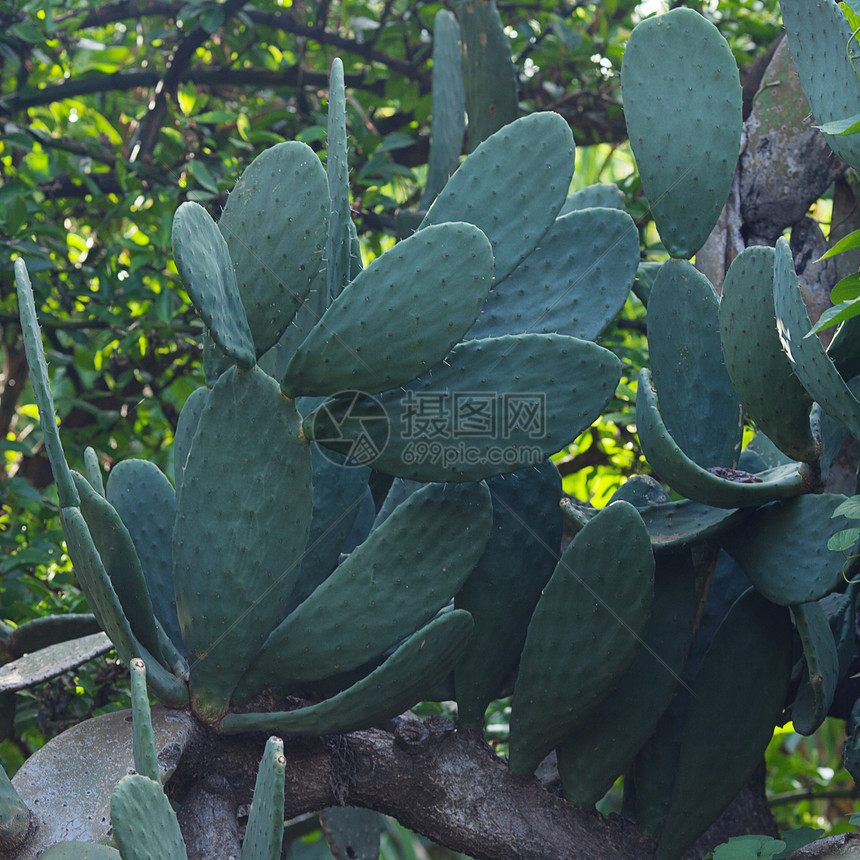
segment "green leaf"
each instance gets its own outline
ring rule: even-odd
[[[205,10],[201,15],[199,23],[208,33],[213,33],[223,25],[225,18],[224,11],[219,8]]]
[[[826,834],[824,830],[804,826],[799,829],[781,832],[780,835],[786,847],[783,851],[774,858],[774,860],[782,860],[789,857],[793,852],[815,841]]]
[[[8,32],[15,37],[24,41],[36,44],[41,43],[45,36],[35,27],[30,24],[23,22],[18,22],[13,24],[9,27]]]
[[[832,517],[841,516],[851,519],[860,519],[860,496],[853,496],[848,498],[838,506],[833,512]]]
[[[15,198],[9,207],[6,218],[6,225],[9,236],[16,234],[26,221],[28,213],[26,198],[22,195]]]
[[[208,169],[203,163],[197,160],[190,160],[187,165],[189,171],[197,183],[210,192],[217,193],[218,189],[217,182]]]
[[[853,813],[849,820],[849,824],[856,826],[860,826],[860,811]],[[856,676],[851,676],[854,677]]]
[[[839,324],[850,318],[860,315],[860,299],[856,299],[851,301],[846,301],[830,308],[822,314],[818,321],[803,338],[807,338],[815,335],[822,330]]]
[[[819,125],[818,127],[824,134],[839,135],[850,135],[860,132],[860,114],[856,114],[843,120],[836,120]]]
[[[195,115],[191,118],[198,123],[217,124],[236,122],[238,118],[238,114],[234,112],[223,110],[210,110]]]
[[[857,0],[847,0],[838,4],[840,9],[843,13],[851,26],[852,30],[857,30],[860,26],[860,2]]]
[[[840,531],[831,536],[827,543],[828,549],[841,552],[850,550],[854,545],[860,535],[860,528],[852,528]]]
[[[860,247],[860,230],[854,230],[841,239],[816,261],[817,262],[847,251]]]
[[[860,272],[849,275],[842,279],[835,285],[831,291],[831,300],[834,305],[855,300],[860,296]]]
[[[716,848],[713,855],[713,860],[756,860],[761,857],[765,860],[771,860],[785,848],[785,843],[767,836],[746,835],[730,838],[728,842]]]

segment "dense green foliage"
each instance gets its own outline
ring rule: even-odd
[[[199,202],[217,215],[242,168],[262,149],[281,140],[297,139],[324,153],[329,64],[335,54],[343,59],[346,77],[353,215],[367,262],[391,246],[401,230],[397,216],[417,206],[425,178],[430,105],[429,28],[440,3],[243,4],[173,3],[130,16],[127,4],[108,4],[93,12],[49,5],[7,4],[0,8],[5,133],[0,151],[5,179],[0,198],[8,258],[22,255],[33,278],[67,456],[83,472],[83,447],[91,444],[104,465],[132,456],[150,459],[170,474],[174,431],[183,402],[202,379],[198,338],[201,331],[171,260],[171,221],[179,202]],[[635,3],[551,3],[502,5],[525,109],[557,109],[571,125],[579,147],[574,188],[604,180],[618,180],[639,229],[643,252],[651,260],[665,257],[630,165],[618,95],[621,54],[638,12]],[[19,338],[10,264],[0,263],[0,315],[5,353],[0,409],[6,448],[2,537],[0,618],[16,624],[36,615],[84,609],[66,558],[57,555],[60,534]],[[638,370],[647,362],[640,304],[633,298],[601,341],[625,361],[623,384],[602,420],[559,458],[568,491],[600,506],[628,475],[645,470],[633,432],[632,391]],[[716,19],[739,64],[749,64],[767,48],[778,30],[773,4],[721,3],[701,10]],[[85,697],[71,706],[70,718],[108,706],[111,668],[77,676]],[[15,736],[37,746],[32,708],[21,708]],[[43,712],[57,706],[48,694],[40,694]],[[8,743],[1,749],[11,765],[15,758]]]

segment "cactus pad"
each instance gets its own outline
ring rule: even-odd
[[[282,389],[288,397],[332,395],[347,389],[373,394],[408,382],[443,359],[453,345],[459,341],[477,317],[492,283],[493,261],[490,245],[483,233],[468,223],[449,223],[421,230],[373,261],[338,296],[306,338],[286,368]]]
[[[673,257],[689,258],[705,243],[727,199],[738,158],[742,121],[742,93],[736,64],[729,45],[712,24],[692,9],[682,8],[641,21],[632,32],[624,54],[621,75],[625,116],[629,137],[644,189],[663,243]],[[695,86],[696,81],[708,81],[707,86]]]
[[[660,860],[673,860],[681,855],[736,796],[759,763],[779,718],[790,680],[791,662],[791,627],[786,609],[771,604],[751,589],[739,598],[718,630],[694,682],[680,748],[670,810],[665,822],[657,855]]]
[[[324,451],[315,443],[311,443],[312,482],[313,488],[313,510],[309,534],[302,558],[300,572],[293,592],[284,608],[285,616],[312,593],[336,567],[345,541],[356,522],[365,499],[370,471],[367,467],[347,464],[344,457],[332,451]],[[300,414],[305,408],[301,399],[297,404]]]
[[[221,721],[221,730],[228,734],[254,730],[273,731],[287,735],[312,735],[344,733],[361,729],[398,715],[422,699],[425,692],[447,677],[463,650],[474,627],[470,614],[461,610],[456,610],[441,615],[413,634],[374,671],[342,692],[317,704],[286,712],[229,714]]]
[[[60,510],[61,521],[69,555],[82,588],[86,595],[94,614],[114,645],[121,660],[127,664],[135,655],[145,660],[149,673],[149,684],[154,694],[166,704],[181,708],[188,700],[188,691],[185,685],[167,671],[156,657],[146,650],[137,640],[134,635],[87,527],[86,521],[77,507],[65,507]]]
[[[124,860],[187,860],[187,854],[177,818],[160,784],[140,774],[130,774],[121,779],[111,798],[111,821],[114,839],[118,845]]]
[[[792,464],[777,467],[754,476],[729,470],[724,478],[720,472],[703,469],[686,456],[674,441],[663,423],[649,371],[644,367],[640,372],[636,406],[637,428],[642,448],[649,462],[659,477],[677,491],[692,499],[713,506],[726,508],[755,506],[780,499],[796,496],[813,489],[813,477],[805,467]]]
[[[217,226],[226,242],[257,354],[261,355],[278,341],[308,294],[321,263],[327,228],[328,213],[325,201],[328,196],[328,186],[325,173],[316,154],[306,144],[290,141],[277,144],[264,151],[245,169],[228,198]]]
[[[847,51],[852,39],[852,28],[834,0],[779,0],[789,47],[805,94],[816,120],[820,124],[853,118],[860,113],[860,80]],[[856,135],[825,135],[827,142],[839,156],[855,169],[860,165],[860,143]]]
[[[776,244],[774,268],[774,301],[778,331],[783,349],[795,374],[811,398],[820,404],[823,410],[843,424],[855,438],[860,439],[860,403],[848,387],[815,334],[807,337],[811,326],[801,293],[789,243],[785,237],[780,237]]]
[[[433,43],[431,142],[428,163],[427,181],[418,209],[426,211],[458,166],[465,133],[465,97],[462,73],[460,31],[456,17],[446,9],[440,9],[434,18]]]
[[[157,756],[146,682],[146,669],[143,660],[135,657],[130,663],[132,712],[133,716],[133,753],[135,770],[140,774],[160,784],[161,780],[160,769]]]
[[[555,465],[548,461],[537,466],[489,479],[487,483],[493,503],[492,529],[486,549],[455,600],[455,607],[470,611],[475,621],[475,632],[466,651],[455,669],[455,685],[459,720],[474,727],[482,727],[486,707],[496,696],[498,688],[514,667],[524,644],[529,620],[543,588],[553,571],[559,555],[564,521],[558,504],[562,494],[561,478]]]
[[[0,666],[0,695],[18,691],[53,678],[63,673],[79,667],[84,663],[109,651],[114,646],[109,639],[102,631],[82,637],[55,643],[25,654],[17,659]]]
[[[782,348],[777,330],[773,297],[774,250],[768,247],[756,246],[745,249],[732,263],[724,281],[719,313],[722,348],[729,374],[741,400],[759,430],[768,435],[775,444],[794,460],[812,461],[816,455],[816,446],[810,429],[809,418],[811,399],[794,374]]]
[[[102,475],[101,467],[96,453],[93,448],[88,446],[84,452],[84,473],[87,481],[95,492],[102,496],[105,496],[105,490]]]
[[[142,569],[154,613],[169,637],[176,645],[181,646],[181,637],[176,610],[173,583],[172,536],[176,511],[175,491],[165,475],[150,461],[131,459],[122,461],[111,470],[107,484],[107,500],[113,506],[130,535]]]
[[[558,749],[558,767],[567,799],[579,805],[593,805],[608,791],[617,776],[625,771],[654,730],[660,717],[668,706],[676,687],[692,638],[699,601],[695,573],[688,551],[658,556],[655,572],[655,588],[652,615],[644,641],[632,665],[609,696],[600,704],[583,725],[577,728]]]
[[[835,643],[827,618],[819,601],[791,606],[796,628],[803,646],[806,665],[796,697],[791,709],[791,718],[795,731],[802,735],[811,735],[820,727],[830,710],[839,677],[839,661]]]
[[[336,298],[350,278],[352,245],[349,226],[351,222],[349,195],[349,174],[343,63],[338,57],[332,61],[330,76],[327,133],[327,165],[326,172],[329,195],[328,231],[325,251],[326,305]]]
[[[662,266],[651,288],[647,309],[648,339],[653,383],[658,395],[663,422],[678,446],[689,458],[702,467],[734,467],[740,453],[742,434],[742,413],[741,406],[723,360],[720,342],[719,300],[708,279],[685,261],[671,260]]]
[[[380,655],[427,622],[458,591],[485,549],[492,519],[490,495],[485,484],[458,485],[430,484],[409,497],[301,604],[272,632],[241,685],[247,693],[269,686],[316,680],[356,668]]]
[[[647,531],[636,509],[625,502],[615,502],[590,521],[567,548],[540,599],[531,620],[521,659],[512,705],[511,722],[510,761],[512,772],[523,777],[533,772],[543,758],[581,724],[617,684],[633,662],[649,621],[653,596],[654,560]]]
[[[84,477],[76,472],[72,472],[81,500],[81,511],[89,532],[135,636],[150,653],[160,658],[161,652],[151,600],[141,565],[132,538],[115,509],[105,498],[94,491]]]
[[[207,400],[210,389],[204,386],[193,391],[187,399],[181,410],[174,437],[173,468],[174,483],[177,500],[181,489],[183,475],[194,436],[196,432],[200,417]]]
[[[593,209],[560,217],[550,228],[536,250],[510,275],[490,291],[481,315],[469,331],[468,337],[477,338],[524,333],[558,333],[590,340],[596,339],[623,307],[635,277],[639,259],[639,240],[635,224],[627,214],[617,209]]]
[[[23,845],[29,834],[31,826],[31,816],[26,804],[17,793],[4,769],[0,765],[0,848],[6,856],[14,856],[14,852]]]
[[[618,186],[612,183],[599,183],[584,187],[570,194],[567,198],[560,212],[559,217],[575,211],[593,208],[604,208],[625,209],[625,199],[624,194]]]
[[[302,423],[305,435],[332,449],[371,463],[375,469],[400,477],[426,481],[474,481],[539,463],[565,446],[593,422],[613,394],[620,376],[620,362],[613,354],[595,344],[560,335],[529,334],[467,341],[456,346],[442,364],[413,382],[374,398],[326,401]],[[429,438],[422,409],[430,408],[435,430]]]
[[[495,261],[494,280],[501,281],[534,250],[553,223],[566,198],[574,168],[574,144],[569,126],[558,114],[536,113],[516,120],[489,137],[463,162],[440,193],[422,222],[421,228],[450,221],[464,221],[473,224],[483,231],[492,244]]]
[[[256,363],[256,356],[253,339],[237,284],[235,272],[226,241],[204,208],[194,202],[184,202],[176,211],[173,222],[173,252],[177,268],[190,297],[216,345],[241,367],[250,368]]]
[[[745,522],[722,539],[724,547],[740,563],[755,586],[766,598],[777,604],[786,605],[817,600],[834,591],[842,581],[843,556],[826,548],[827,539],[843,527],[830,516],[846,497],[836,494],[806,495],[754,511]]]
[[[259,767],[251,806],[239,860],[280,860],[284,829],[285,763],[283,742],[279,737],[269,737]]]
[[[309,448],[299,437],[299,417],[294,404],[283,397],[275,381],[256,368],[247,373],[234,367],[221,376],[209,395],[185,469],[173,538],[174,574],[178,615],[191,668],[191,689],[195,710],[203,719],[214,720],[226,706],[234,686],[281,617],[282,608],[295,583],[308,532],[311,510],[311,469]]]
[[[511,58],[511,46],[494,0],[461,0],[458,6],[458,15],[462,31],[462,61],[465,101],[469,119],[468,130],[469,149],[473,150],[491,134],[515,120],[518,114],[517,70]]]
[[[14,263],[15,276],[24,344],[34,396],[38,407],[45,447],[57,487],[60,506],[79,506],[79,497],[61,445],[57,424],[47,365],[41,338],[30,279],[23,259],[19,258]]]

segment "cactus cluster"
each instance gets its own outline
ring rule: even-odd
[[[338,734],[379,724],[424,699],[456,699],[463,723],[480,729],[488,702],[512,692],[510,767],[528,777],[553,750],[567,799],[590,806],[625,772],[625,805],[640,827],[657,836],[662,860],[678,859],[746,783],[780,720],[811,734],[825,717],[852,652],[854,589],[842,592],[842,558],[825,548],[844,496],[822,492],[828,422],[836,422],[860,439],[860,402],[810,328],[787,241],[744,251],[727,272],[722,297],[689,260],[708,238],[729,193],[741,139],[741,92],[732,55],[717,30],[694,11],[679,9],[641,23],[629,39],[622,75],[630,140],[669,261],[640,268],[638,231],[613,192],[601,186],[569,196],[575,149],[567,124],[556,114],[534,114],[509,123],[479,143],[445,182],[454,146],[431,163],[439,191],[426,194],[416,231],[362,269],[349,207],[342,68],[333,66],[327,168],[306,145],[287,141],[264,152],[244,172],[217,222],[198,204],[184,203],[175,214],[173,241],[177,270],[205,328],[206,385],[188,399],[177,426],[172,477],[139,460],[119,463],[103,488],[98,470],[70,471],[60,445],[29,280],[23,262],[16,263],[22,322],[47,448],[56,478],[68,550],[94,614],[133,673],[135,770],[113,792],[111,814],[116,847],[58,846],[44,857],[185,857],[181,835],[161,788],[142,680],[144,666],[150,694],[225,733]],[[561,501],[561,478],[548,458],[590,426],[615,393],[621,360],[596,342],[635,286],[647,303],[651,366],[639,378],[636,421],[642,449],[657,477],[683,498],[675,501],[652,479],[631,479],[602,512]],[[242,857],[278,858],[283,817],[284,748],[272,738],[263,756]],[[471,415],[468,460],[455,433],[440,433],[428,457],[415,441],[413,407],[436,399]],[[536,421],[504,426],[494,411],[501,400],[537,405]],[[3,788],[3,819],[22,838],[27,810],[13,790]],[[378,512],[368,485],[371,468],[395,478]],[[263,692],[303,697],[299,707],[258,708]],[[439,12],[439,58],[457,35],[452,16]],[[449,109],[463,114],[455,78],[440,63]],[[745,415],[758,429],[753,443],[740,451]],[[563,511],[575,538],[561,554]],[[145,839],[138,831],[143,819],[161,822]],[[804,655],[792,666],[795,630]]]

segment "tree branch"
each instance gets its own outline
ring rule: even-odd
[[[535,779],[518,779],[479,736],[440,717],[423,722],[409,715],[396,719],[393,733],[375,728],[340,736],[306,739],[285,739],[287,761],[285,815],[289,818],[334,805],[345,804],[370,808],[397,818],[402,824],[448,847],[480,859],[503,860],[652,860],[656,844],[627,820],[579,808],[544,789]],[[174,777],[174,798],[181,801],[182,783],[194,785],[202,774],[218,771],[230,780],[241,804],[251,797],[257,764],[265,742],[263,735],[224,737],[203,729],[197,741],[188,748]]]
[[[122,2],[102,4],[97,4],[75,27],[76,31],[96,27],[102,27],[112,23],[133,19],[139,19],[150,16],[175,17],[184,4],[180,2],[147,2],[142,5],[136,0],[122,0]],[[60,26],[67,20],[74,18],[80,13],[76,10],[57,17],[57,22]]]
[[[129,71],[71,79],[60,84],[29,92],[19,92],[0,99],[0,115],[11,115],[33,107],[50,104],[63,99],[102,93],[152,87],[158,85],[159,77],[158,71],[142,70]],[[180,77],[180,83],[188,82],[211,87],[249,86],[264,87],[293,87],[300,83],[317,88],[327,88],[329,74],[302,69],[294,66],[277,71],[262,69],[215,69],[207,68],[186,70]],[[369,84],[365,82],[364,75],[350,74],[345,77],[346,86],[380,95],[384,92],[385,80],[378,79]]]
[[[180,42],[177,48],[169,58],[164,75],[157,84],[147,115],[141,125],[140,136],[130,155],[130,162],[141,161],[145,162],[150,159],[155,148],[167,110],[168,98],[175,98],[183,74],[189,66],[197,49],[207,42],[212,34],[200,25],[196,25]],[[226,21],[239,11],[245,4],[246,0],[228,0],[220,7]]]
[[[361,43],[320,27],[312,27],[299,22],[289,13],[273,13],[260,11],[252,7],[245,10],[247,17],[255,23],[266,26],[336,47],[362,57],[369,61],[379,63],[418,82],[423,92],[430,92],[430,76],[428,71],[418,69],[414,64],[373,48],[369,43]]]

